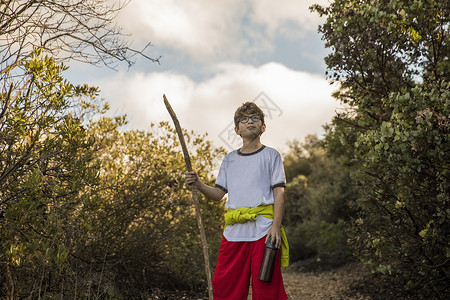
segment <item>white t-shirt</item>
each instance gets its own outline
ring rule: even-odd
[[[269,205],[274,203],[273,190],[276,187],[286,187],[285,176],[281,156],[278,151],[269,147],[264,146],[252,153],[241,153],[238,149],[227,154],[222,163],[216,181],[215,186],[225,191],[228,195],[228,199],[225,206],[230,209],[236,209],[242,207],[248,207],[253,208],[262,205]],[[228,241],[255,241],[267,235],[273,220],[259,216],[256,220],[243,223],[237,223],[226,227],[223,234]]]

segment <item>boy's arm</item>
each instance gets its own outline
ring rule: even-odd
[[[197,173],[194,171],[190,171],[192,172],[186,172],[185,175],[185,179],[187,184],[190,185],[194,184],[200,192],[201,192],[207,197],[213,200],[214,200],[218,201],[222,199],[226,193],[222,190],[218,188],[209,186],[202,182],[199,177]]]
[[[281,233],[280,228],[281,230],[282,221],[284,213],[284,187],[277,187],[273,190],[274,202],[274,220],[272,225],[267,235],[266,239],[266,243],[269,237],[272,237],[272,242],[273,244],[275,239],[275,244],[279,249],[281,245]]]

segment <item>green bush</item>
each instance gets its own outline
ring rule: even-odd
[[[340,261],[346,261],[352,254],[351,250],[347,243],[348,238],[347,234],[348,226],[342,219],[339,219],[337,223],[329,223],[322,221],[320,225],[320,239],[318,247],[320,253],[324,254],[331,257],[335,258]]]
[[[446,2],[429,0],[363,1],[336,0],[328,7],[313,6],[314,10],[327,17],[326,22],[318,28],[331,51],[326,58],[328,77],[340,85],[334,96],[346,105],[346,109],[335,116],[327,131],[325,139],[330,152],[343,154],[357,169],[355,178],[359,186],[359,196],[353,207],[358,211],[358,216],[353,219],[349,240],[358,258],[372,266],[373,270],[399,277],[408,282],[405,288],[415,297],[443,299],[449,294],[450,254],[450,200],[449,164],[450,158],[450,60],[449,7]]]
[[[291,143],[291,150],[285,156],[285,163],[286,173],[289,174],[286,190],[286,205],[284,223],[286,227],[290,245],[291,262],[308,258],[314,255],[326,255],[337,260],[344,262],[351,256],[347,243],[346,222],[355,214],[348,204],[358,197],[350,176],[352,168],[344,164],[342,160],[332,158],[328,156],[319,139],[314,136],[308,136],[303,144],[297,142]]]
[[[19,85],[12,85],[2,112],[5,121],[0,129],[5,147],[0,156],[0,238],[0,298],[148,298],[155,289],[206,289],[206,281],[202,250],[190,190],[184,184],[183,172],[185,165],[175,130],[166,123],[152,126],[151,132],[127,131],[120,127],[126,123],[125,117],[110,118],[103,116],[109,107],[96,99],[97,89],[86,86],[73,86],[62,78],[62,71],[66,68],[38,52],[22,66],[28,75],[22,82],[28,91],[25,95]],[[211,174],[214,158],[224,152],[213,148],[204,136],[185,132],[186,141],[192,151],[192,164],[200,174]],[[212,260],[217,256],[222,227],[223,204],[200,198],[206,234],[209,240]],[[204,181],[213,182],[213,177],[207,176]]]

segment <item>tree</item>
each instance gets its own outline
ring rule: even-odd
[[[3,143],[16,160],[9,158],[2,163],[5,171],[0,178],[0,188],[9,180],[14,181],[16,174],[28,168],[29,153],[37,143],[36,139],[44,128],[63,116],[69,108],[76,109],[73,103],[69,103],[66,97],[71,93],[75,94],[94,95],[98,89],[86,86],[72,87],[59,76],[59,72],[67,67],[63,65],[57,65],[56,60],[77,60],[93,64],[104,64],[112,68],[117,61],[125,61],[131,67],[135,55],[139,54],[155,62],[159,60],[147,57],[142,51],[137,51],[130,47],[124,36],[114,23],[114,18],[127,2],[115,6],[106,0],[94,1],[75,1],[67,0],[61,1],[43,0],[9,1],[0,2],[0,48],[2,55],[0,63],[1,97],[0,121],[4,122],[9,113],[17,119],[5,121],[1,126]],[[12,146],[17,142],[22,143],[21,136],[28,133],[28,148],[26,142],[18,148]],[[37,61],[35,57],[37,52],[50,56],[44,61]],[[54,117],[52,120],[46,119],[48,115]],[[53,98],[49,104],[45,102]],[[4,206],[6,200],[1,200]],[[82,105],[89,105],[85,101]]]
[[[93,64],[103,64],[114,69],[116,61],[125,61],[130,67],[136,54],[157,62],[140,51],[130,48],[120,31],[113,23],[114,16],[123,6],[110,6],[108,1],[70,1],[31,0],[27,1],[1,1],[0,6],[0,46],[2,53],[0,72],[2,82],[0,104],[0,257],[0,297],[42,297],[47,298],[82,297],[151,297],[152,288],[184,288],[202,287],[202,268],[194,268],[202,263],[201,257],[194,255],[200,248],[187,190],[183,185],[180,170],[184,164],[174,133],[165,123],[158,126],[167,133],[162,136],[139,131],[124,131],[119,127],[127,122],[125,117],[105,118],[104,114],[109,107],[97,99],[98,89],[87,85],[76,86],[63,79],[62,72],[68,68],[60,61],[77,60]],[[193,162],[197,169],[208,174],[213,166],[212,155],[223,150],[214,150],[205,137],[189,133],[188,143],[195,151]],[[207,234],[217,237],[210,240],[212,253],[217,250],[223,204],[206,200],[201,203],[206,213]]]
[[[150,298],[153,288],[201,288],[205,286],[202,264],[201,248],[188,188],[184,186],[182,169],[184,164],[175,131],[166,124],[154,125],[151,132],[125,131],[120,127],[127,122],[124,116],[109,118],[104,115],[109,106],[96,99],[97,89],[85,85],[75,86],[64,80],[62,73],[67,68],[36,50],[32,57],[19,66],[27,76],[2,96],[0,139],[0,265],[0,297],[82,298],[86,296],[95,297]],[[210,174],[214,164],[213,155],[221,154],[224,150],[214,149],[205,137],[186,132],[187,143],[192,149],[192,161],[196,169],[205,174]],[[218,251],[224,204],[203,199],[202,204],[207,232],[213,256]],[[206,177],[205,181],[213,182],[213,177]]]
[[[26,187],[19,184],[23,176],[29,176],[38,168],[41,173],[50,175],[56,179],[63,179],[65,171],[70,167],[62,164],[53,164],[52,160],[56,157],[63,159],[72,166],[70,155],[74,155],[77,151],[81,151],[78,147],[88,148],[90,143],[80,126],[82,115],[88,113],[88,109],[96,109],[87,102],[80,102],[86,110],[79,110],[77,96],[85,95],[90,98],[96,94],[97,89],[88,87],[87,85],[73,86],[63,79],[60,74],[66,67],[62,64],[58,65],[54,60],[48,57],[42,57],[41,51],[37,50],[33,54],[30,60],[19,66],[26,75],[18,83],[16,78],[5,78],[4,82],[9,88],[3,91],[1,96],[0,127],[1,162],[0,185],[2,210],[8,208],[10,204],[17,203],[17,198]],[[19,188],[15,193],[8,193],[9,189]],[[85,138],[85,141],[79,140]]]
[[[129,1],[125,1],[115,4],[107,0],[88,1],[80,0],[30,0],[22,1],[9,0],[0,2],[0,51],[2,55],[0,62],[0,72],[1,76],[14,69],[30,56],[35,47],[43,49],[44,53],[60,60],[76,60],[93,64],[102,64],[112,67],[116,66],[117,61],[126,62],[129,66],[133,65],[135,55],[139,54],[152,61],[157,62],[158,58],[154,59],[147,56],[143,53],[149,44],[143,49],[139,51],[132,48],[119,27],[113,22],[116,15]]]
[[[332,53],[326,57],[329,79],[339,82],[340,90],[333,95],[349,107],[347,111],[337,115],[327,129],[326,139],[328,148],[337,153],[343,153],[359,167],[359,175],[356,179],[360,187],[361,197],[355,204],[360,213],[358,218],[354,220],[353,233],[350,241],[358,257],[380,271],[400,275],[408,282],[407,286],[410,292],[442,298],[448,291],[450,241],[448,233],[450,228],[449,173],[450,62],[448,56],[450,52],[449,25],[450,8],[445,2],[429,0],[356,1],[348,0],[336,0],[327,8],[313,5],[313,9],[328,19],[319,29]]]
[[[84,95],[90,99],[97,91],[86,86],[73,86],[62,78],[61,73],[65,68],[63,64],[56,64],[52,58],[42,56],[40,51],[35,51],[30,59],[19,66],[25,75],[19,83],[14,79],[4,78],[10,83],[8,91],[1,94],[2,109],[0,115],[0,227],[1,237],[0,241],[1,281],[9,284],[1,287],[7,289],[7,296],[21,295],[26,289],[40,288],[38,282],[51,273],[57,273],[64,269],[71,242],[66,232],[76,231],[77,225],[75,220],[70,216],[82,202],[90,187],[96,185],[98,165],[92,162],[92,148],[93,142],[82,125],[83,118],[91,109],[95,110],[95,106],[82,100],[81,105],[84,109],[78,109],[79,101],[78,95]]]

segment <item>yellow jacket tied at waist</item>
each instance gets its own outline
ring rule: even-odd
[[[260,216],[268,218],[274,220],[274,212],[273,205],[267,205],[265,206],[260,206],[253,208],[246,207],[242,207],[237,209],[228,209],[224,216],[225,220],[225,227],[238,223],[243,223],[252,220],[256,220]],[[281,267],[287,267],[289,263],[289,247],[286,235],[283,226],[280,228],[282,241],[281,244]]]

